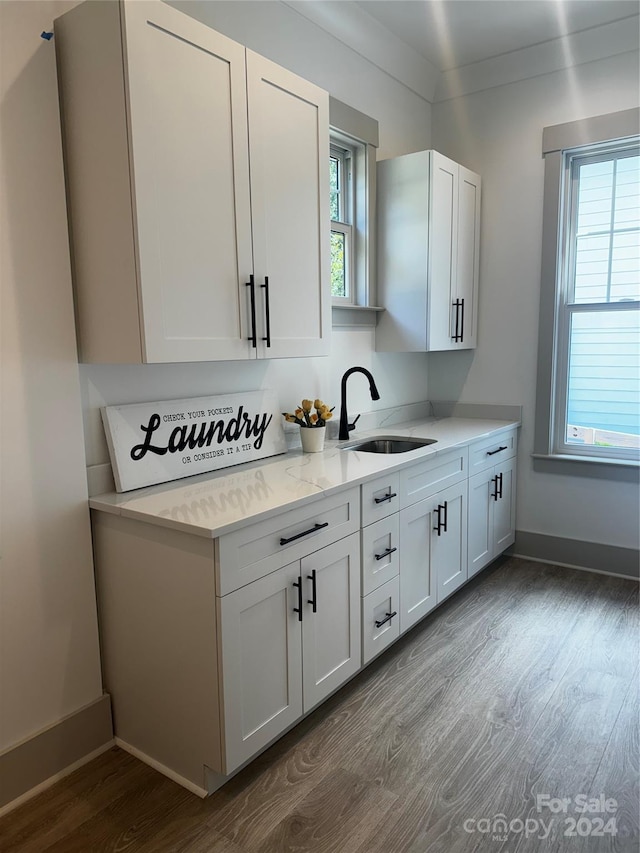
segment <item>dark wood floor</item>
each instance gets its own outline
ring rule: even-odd
[[[212,797],[203,802],[119,749],[111,750],[0,820],[1,853],[136,851],[143,853],[326,853],[435,853],[543,851],[637,851],[639,846],[638,729],[638,584],[629,581],[507,558],[482,574]],[[578,812],[583,794],[592,804],[602,793],[616,812]],[[567,797],[566,812],[537,807],[546,796],[556,808]]]

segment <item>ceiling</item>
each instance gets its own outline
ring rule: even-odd
[[[357,6],[397,36],[442,72],[491,58],[615,21],[638,15],[640,8],[639,0],[359,0]]]
[[[285,5],[311,21],[419,96],[432,103],[638,50],[640,42],[640,0],[279,0]]]

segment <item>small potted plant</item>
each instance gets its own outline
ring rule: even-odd
[[[323,451],[326,423],[332,416],[332,410],[320,399],[311,400],[303,399],[300,406],[296,408],[293,414],[285,412],[283,415],[286,421],[300,425],[301,444],[304,452],[318,452]]]

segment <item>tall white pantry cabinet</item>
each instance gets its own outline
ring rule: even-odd
[[[328,352],[330,325],[329,282],[328,93],[163,3],[99,0],[82,4],[55,21],[80,355],[84,362],[156,363],[323,355]]]
[[[440,351],[475,348],[477,332],[481,177],[434,150],[418,152],[379,162],[377,170],[378,226],[378,296],[385,310],[380,317],[376,331],[376,349],[380,351]]]

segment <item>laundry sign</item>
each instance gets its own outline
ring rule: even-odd
[[[256,391],[246,393],[158,402],[105,407],[101,410],[117,492],[122,492],[284,453],[286,449],[283,427],[276,396],[273,391]]]

